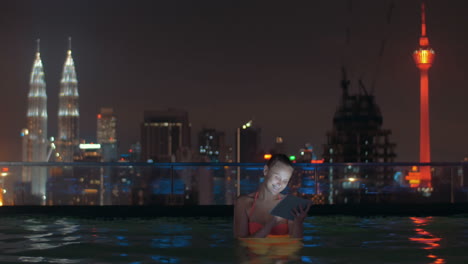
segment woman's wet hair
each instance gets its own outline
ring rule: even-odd
[[[293,168],[293,165],[287,155],[283,154],[273,154],[266,164],[268,168],[272,168],[275,164],[281,163],[285,165],[289,166]]]

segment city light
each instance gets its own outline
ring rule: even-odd
[[[421,183],[421,174],[418,170],[418,167],[416,166],[412,166],[412,169],[405,178],[409,183],[411,188],[418,188],[420,183]]]
[[[423,48],[416,50],[413,55],[414,59],[416,63],[419,67],[424,67],[424,65],[428,65],[425,67],[429,67],[432,65],[435,55],[434,57],[435,53],[434,50],[430,49],[421,49]]]
[[[100,149],[101,147],[101,145],[99,144],[80,144],[79,147],[81,149]]]
[[[271,159],[272,155],[270,154],[264,154],[264,159],[267,160]]]
[[[324,159],[320,159],[322,160],[311,160],[310,163],[317,164],[319,164],[324,163]]]
[[[242,129],[246,129],[252,126],[253,121],[251,120],[249,120],[246,124],[242,125]]]

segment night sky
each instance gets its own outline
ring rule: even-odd
[[[79,83],[80,103],[80,137],[93,142],[96,136],[96,115],[101,107],[112,107],[118,117],[118,136],[122,152],[139,139],[144,110],[158,110],[170,107],[187,109],[192,127],[192,145],[196,146],[196,135],[202,127],[215,128],[226,132],[229,144],[233,144],[235,128],[255,117],[254,125],[262,128],[262,144],[267,149],[272,147],[275,135],[283,136],[290,152],[295,152],[309,141],[321,156],[326,132],[332,128],[332,119],[341,95],[341,66],[346,65],[352,83],[351,92],[358,92],[358,79],[362,78],[369,91],[375,81],[374,93],[384,119],[383,128],[393,130],[391,138],[396,144],[397,161],[418,161],[419,149],[419,72],[410,56],[418,44],[420,29],[420,0],[379,1],[371,0],[350,1],[153,1],[36,1],[14,1],[3,2],[0,11],[0,85],[1,91],[0,118],[2,125],[0,132],[0,161],[21,161],[21,129],[26,127],[27,94],[37,38],[41,38],[41,55],[44,66],[47,86],[49,123],[49,136],[57,136],[57,108],[60,77],[66,54],[68,36],[72,37],[72,49]],[[459,161],[468,156],[468,63],[468,2],[461,0],[440,1],[428,0],[427,5],[427,23],[430,42],[437,56],[429,75],[432,161]],[[387,20],[391,1],[394,5],[389,24]],[[378,55],[383,39],[386,43],[383,55]]]

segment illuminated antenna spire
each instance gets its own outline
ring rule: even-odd
[[[71,37],[68,37],[68,52],[66,53],[71,54],[72,45],[71,42],[72,41]]]
[[[421,25],[422,23],[421,32],[421,36],[426,36],[426,30],[425,13],[425,3],[423,2],[422,1],[421,10],[422,8],[421,13]]]
[[[421,7],[421,33],[420,42],[420,46],[425,47],[429,46],[429,40],[426,35],[426,29],[425,4],[423,0]]]
[[[35,52],[40,53],[40,39],[39,38],[36,40],[37,44],[37,51]]]

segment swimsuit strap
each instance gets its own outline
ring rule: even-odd
[[[250,210],[249,211],[249,215],[248,213],[249,219],[255,207],[255,203],[258,197],[259,193],[258,190],[255,194],[254,199],[254,201]],[[278,200],[279,200],[283,199],[281,198],[281,194],[278,194]]]
[[[258,197],[259,192],[258,191],[255,193],[254,200],[254,201],[248,215],[250,219],[250,217],[255,207],[255,203]]]

